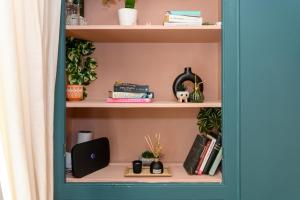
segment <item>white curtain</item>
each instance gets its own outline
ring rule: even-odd
[[[4,200],[48,200],[53,199],[53,127],[54,93],[58,48],[60,12],[61,0],[0,0],[0,115],[0,178],[3,196]]]

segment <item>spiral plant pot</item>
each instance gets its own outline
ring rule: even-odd
[[[67,85],[66,92],[66,96],[68,101],[81,101],[83,98],[83,86],[81,85]]]
[[[202,79],[197,75],[193,73],[191,67],[188,67],[184,68],[184,73],[181,74],[174,80],[173,85],[173,92],[174,96],[178,99],[177,95],[176,97],[176,93],[178,90],[179,86],[183,84],[186,81],[192,81],[190,82],[195,83],[195,81],[198,83],[200,83],[199,88],[200,86],[200,90],[202,93],[204,88],[203,86]],[[196,80],[195,79],[196,76]]]
[[[118,10],[119,20],[119,24],[125,26],[129,26],[138,24],[137,23],[137,11],[136,9],[128,8],[122,8]]]

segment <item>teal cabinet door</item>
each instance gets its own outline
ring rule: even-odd
[[[300,175],[300,144],[300,133],[299,129],[300,121],[300,50],[300,0],[295,0],[240,0],[240,93],[241,107],[240,111],[241,121],[240,127],[241,137],[241,200],[291,200],[300,199],[299,185]]]

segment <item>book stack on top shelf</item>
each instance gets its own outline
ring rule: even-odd
[[[221,162],[222,158],[222,144],[221,146],[222,134],[216,135],[212,133],[211,134],[203,135],[197,135],[186,159],[183,165],[188,174],[193,175],[200,175],[204,174],[214,176]]]
[[[172,11],[167,11],[164,17],[164,26],[201,26],[203,20],[201,16],[201,12],[200,11],[186,10],[176,10]]]
[[[109,97],[108,97],[106,102],[109,103],[151,103],[154,98],[154,93],[150,92],[149,85],[141,85],[130,83],[122,83],[116,82],[113,87],[113,91],[109,91]]]

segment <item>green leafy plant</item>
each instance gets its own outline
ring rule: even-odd
[[[144,151],[142,154],[142,157],[145,158],[155,158],[154,154],[152,152],[148,151]]]
[[[93,81],[97,79],[97,75],[96,70],[97,64],[94,58],[90,57],[94,52],[95,51],[95,47],[93,43],[88,41],[83,40],[70,37],[66,39],[66,67],[65,71],[66,71],[67,80],[68,84],[73,85],[80,85],[87,86]],[[87,95],[86,89],[84,86],[84,99]]]
[[[186,91],[187,90],[185,85],[182,83],[183,84],[179,84],[177,88],[177,91]]]
[[[197,124],[199,128],[199,132],[202,133],[206,133],[213,132],[217,134],[221,133],[222,119],[222,115],[221,108],[201,108],[199,112],[197,117],[198,121]]]
[[[135,5],[135,0],[125,0],[125,8],[129,8],[134,9]]]

